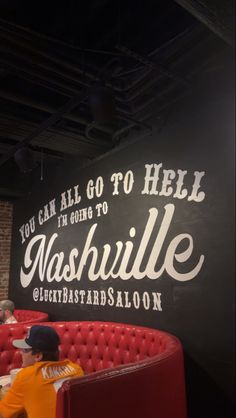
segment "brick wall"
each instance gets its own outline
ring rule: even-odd
[[[8,297],[9,270],[10,266],[10,251],[11,239],[12,219],[12,215],[13,205],[8,202],[0,200],[0,300]]]

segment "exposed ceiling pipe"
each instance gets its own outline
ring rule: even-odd
[[[156,76],[156,77],[142,86],[140,86],[138,90],[136,88],[135,90],[131,97],[126,98],[128,99],[123,98],[123,99],[119,98],[118,102],[125,104],[136,98],[143,93],[147,92],[147,90],[151,88],[154,83],[154,82],[159,81],[160,76]],[[118,105],[117,108],[122,114],[131,116],[136,114],[142,110],[146,107],[153,101],[155,101],[155,98],[152,98],[150,102],[150,100],[142,100],[142,104],[138,106],[133,103],[132,104],[132,111],[127,110],[123,108]],[[176,85],[170,85],[168,86],[159,86],[160,90],[158,93],[158,97],[160,97],[160,93],[165,95],[167,91],[176,87]],[[83,122],[86,126],[89,121],[84,121],[78,120],[78,117],[74,118],[74,116],[70,115],[69,115],[65,118],[70,119],[76,121],[80,123]],[[103,128],[101,125],[101,130],[106,132],[108,133],[112,133],[107,126],[107,129],[104,125]],[[36,103],[36,108],[42,108],[41,106],[37,106],[37,104]],[[49,110],[50,112],[50,109],[45,109],[45,107],[44,106],[43,110]],[[29,104],[34,106],[31,102]],[[53,111],[55,111],[54,108]],[[117,96],[116,99],[117,101]]]
[[[41,62],[36,58],[36,61],[32,59],[32,56],[24,55],[25,51],[19,52],[19,48],[17,51],[10,54],[20,61],[13,61],[11,56],[6,59],[3,55],[0,58],[0,59],[5,66],[9,68],[17,71],[18,77],[20,73],[25,79],[25,75],[22,73],[33,75],[33,81],[37,78],[40,82],[45,88],[49,88],[57,92],[59,88],[60,93],[65,95],[69,97],[73,94],[80,93],[78,92],[82,91],[75,87],[71,88],[70,85],[63,83],[55,78],[55,74],[60,77],[66,78],[73,83],[78,84],[82,84],[83,86],[90,87],[91,85],[84,82],[80,82],[73,76],[66,74],[55,67],[50,67],[47,63]],[[149,70],[143,73],[139,77],[135,79],[135,84],[138,84],[146,75],[150,75],[151,69],[147,69]],[[119,102],[123,102],[132,101],[132,96],[127,100],[118,96],[116,98]],[[136,90],[134,97],[136,97],[141,94],[142,91],[140,89]],[[8,48],[5,46],[0,48],[3,52],[8,53]],[[40,67],[47,71],[46,75],[43,74],[41,70],[37,70],[37,67]],[[16,41],[16,44],[23,46],[21,42]],[[22,60],[25,60],[24,66],[22,70]],[[35,62],[38,64],[35,70]],[[46,82],[50,82],[50,85],[44,83]],[[31,67],[29,66],[29,62],[31,63]],[[106,84],[111,85],[107,81]],[[144,86],[142,90],[146,89]]]
[[[43,105],[28,98],[18,95],[17,96],[3,90],[0,91],[0,96],[9,100],[15,101],[15,102],[33,107],[33,108],[45,111],[51,113],[57,111],[54,109],[47,105]],[[67,119],[86,125],[90,122],[82,118],[81,117],[69,114],[70,115],[65,115],[64,118]],[[135,113],[137,113],[138,109],[133,109],[132,112],[125,109],[119,106],[116,107],[123,113],[128,115],[132,115]],[[104,125],[100,127],[100,130],[105,132],[107,133],[111,133],[111,131],[108,126]],[[125,105],[126,101],[127,100],[123,99],[125,100],[117,100]],[[18,68],[17,66],[18,70],[18,74],[20,71],[20,67]],[[145,107],[146,99],[143,103]],[[34,77],[35,79],[36,75],[34,72]],[[137,97],[139,94],[138,94],[133,97]],[[30,70],[28,69],[28,74]],[[43,78],[47,79],[46,77]],[[142,90],[140,93],[141,94]]]
[[[39,109],[50,113],[55,112],[55,109],[50,108],[50,106],[40,104],[31,100],[31,99],[21,97],[7,93],[3,91],[0,91],[0,96],[13,101]],[[88,121],[85,120],[77,116],[71,115],[65,115],[65,118],[77,122],[87,125]],[[107,133],[111,133],[111,131],[108,126],[104,125],[100,127],[100,130],[105,132]],[[130,98],[130,101],[134,98],[138,97],[145,89],[145,85],[144,88],[137,91],[133,98]],[[120,109],[123,113],[127,113],[132,114],[137,112],[139,110],[135,110],[132,112],[125,111],[125,109]],[[16,64],[16,69],[17,67],[18,73],[21,69],[21,67]],[[37,75],[38,74],[34,71],[33,73],[34,77],[34,80]],[[45,76],[44,75],[44,80],[48,80],[50,82],[52,81]],[[27,67],[27,72],[31,74],[31,70]],[[127,102],[124,98],[122,101],[120,100],[123,104]],[[73,93],[78,93],[78,92],[73,90]],[[3,59],[1,58],[0,58],[1,61]]]
[[[132,112],[127,110],[125,112],[123,108],[117,106],[117,109],[122,117],[125,119],[126,115],[128,117],[126,118],[132,117],[136,119],[137,119],[137,114],[139,113],[148,107],[151,103],[155,102],[158,104],[159,101],[167,94],[174,91],[178,86],[179,85],[173,84],[162,84],[156,87],[158,90],[158,94],[157,96],[155,95],[150,98],[145,100],[146,101],[140,100],[139,101],[138,105],[137,103],[133,104],[133,107]],[[186,93],[190,91],[190,89],[186,89],[185,92]],[[168,101],[167,99],[166,104],[168,107],[169,99]]]
[[[34,139],[31,143],[31,149],[33,149],[34,153],[37,148],[44,148],[46,154],[51,158],[55,159],[68,157],[81,155],[89,157],[93,152],[95,156],[97,151],[103,149],[106,151],[110,148],[112,144],[102,140],[97,138],[86,139],[85,137],[79,137],[78,134],[74,135],[63,130],[59,133],[53,129],[50,129],[39,137]],[[35,124],[27,124],[26,126],[22,125],[17,128],[17,126],[12,130],[10,124],[8,129],[4,126],[4,135],[6,135],[6,142],[4,147],[0,146],[0,153],[6,153],[12,149],[13,145],[20,143],[35,127]],[[66,143],[62,142],[66,136]],[[7,139],[11,141],[8,145]],[[9,118],[9,123],[12,121]],[[14,124],[15,120],[11,123]],[[17,134],[13,133],[17,131]]]
[[[67,98],[70,97],[75,94],[73,89],[68,90],[70,91],[64,89],[62,85],[60,86],[53,81],[52,82],[45,77],[42,76],[41,72],[36,73],[35,71],[31,71],[27,66],[23,68],[18,64],[10,62],[6,60],[5,61],[1,55],[0,56],[0,61],[5,70],[14,75],[18,78],[23,79],[29,82],[30,83],[36,84],[46,89],[54,92],[63,96]]]
[[[112,141],[115,143],[120,139],[119,136],[129,130],[136,126],[140,126],[141,127],[149,132],[149,135],[152,135],[153,127],[148,124],[144,120],[151,116],[149,114],[148,116],[146,115],[138,118],[140,119],[138,120],[128,117],[125,117],[121,114],[117,117],[121,120],[129,122],[128,125],[125,126],[116,131],[112,136]]]
[[[14,43],[16,36],[20,39],[25,39],[30,44],[32,44],[35,53],[36,41],[42,41],[46,43],[44,49],[48,51],[48,45],[50,42],[59,46],[63,45],[65,48],[65,45],[68,49],[81,52],[86,52],[84,49],[70,45],[65,43],[30,30],[19,26],[12,23],[6,22],[0,18],[0,28],[8,34],[11,38]],[[37,45],[37,56],[41,56],[47,59],[47,62],[52,62],[58,65],[76,73],[80,76],[89,78],[91,82],[92,81],[98,81],[97,73],[98,69],[94,67],[93,69],[94,73],[90,72],[86,69],[79,68],[78,63],[74,64],[70,62],[66,61],[66,59],[71,61],[71,56],[70,58],[66,57],[67,58],[60,59],[55,56],[55,50],[53,53],[54,55],[45,53],[41,46]],[[131,88],[134,87],[139,80],[144,77],[150,72],[150,68],[144,68],[143,74],[137,78],[127,83],[125,87],[120,87],[122,86],[112,84],[112,88],[118,91],[123,92],[127,91]],[[123,54],[112,53],[108,51],[104,51],[103,50],[104,54],[117,56],[125,56]],[[98,54],[102,51],[96,50],[91,50],[91,52],[95,53],[97,52]],[[88,49],[87,52],[90,52]]]
[[[7,99],[39,109],[51,113],[56,111],[48,106],[38,104],[29,99],[13,96],[8,92],[6,97],[3,91],[0,94]],[[40,78],[51,83],[49,86],[44,83],[39,83],[43,86],[57,92],[58,94],[58,88],[53,88],[52,85],[53,84],[63,88],[66,86],[61,83],[56,82],[45,76],[43,76],[41,72],[33,70],[26,66],[25,68],[28,74],[33,76],[32,81],[35,81],[36,77]],[[139,108],[135,108],[134,103],[132,111],[128,111],[121,107],[123,103],[124,104],[129,103],[140,95],[145,92],[145,86],[142,90],[141,87],[130,99],[126,100],[125,99],[121,100],[120,97],[118,101],[121,106],[117,106],[117,109],[123,113],[128,115],[132,115],[138,112]],[[68,114],[64,116],[64,118],[87,125],[88,121],[84,120],[80,117]],[[14,68],[17,72],[22,74],[21,66],[17,64],[8,64],[10,68]],[[81,93],[74,89],[70,89],[70,92],[66,93],[66,97],[71,97],[72,94],[76,94]],[[99,129],[107,133],[112,133],[110,129],[104,125],[104,126]],[[148,100],[144,100],[142,106],[144,107],[148,105]],[[0,57],[0,60],[3,61],[3,57]],[[151,82],[151,86],[152,85],[155,80]],[[61,89],[59,92],[62,94]],[[26,76],[24,78],[28,79]],[[159,78],[157,76],[157,81]]]
[[[37,79],[39,80],[43,80],[43,82],[49,82],[50,86],[45,85],[43,86],[52,89],[54,85],[54,91],[58,91],[65,96],[69,97],[77,93],[81,93],[81,89],[76,86],[72,86],[63,82],[58,80],[51,69],[51,76],[49,71],[45,74],[39,67],[41,66],[36,65],[29,59],[24,59],[21,54],[13,53],[11,51],[11,56],[7,58],[3,56],[7,51],[4,47],[0,46],[0,51],[2,52],[0,58],[0,62],[6,67],[14,70],[12,71],[17,71],[18,75],[23,73],[33,75],[33,80]]]
[[[235,20],[235,0],[214,0],[216,1],[208,0],[175,0],[176,2],[210,29],[221,38],[229,45],[234,46],[235,44],[234,30]]]
[[[19,104],[28,106],[34,109],[37,109],[51,114],[56,112],[56,109],[48,105],[37,102],[31,99],[18,94],[18,95],[2,90],[0,90],[0,97],[14,102]],[[73,114],[67,114],[63,116],[63,119],[70,120],[79,124],[88,126],[89,121],[83,118],[72,113]],[[113,135],[115,130],[108,126],[110,125],[98,125],[96,126],[96,130],[109,135]],[[130,118],[133,114],[138,112],[141,109],[137,108],[132,112],[125,111],[117,106],[118,111],[120,112],[120,116],[124,119]],[[103,142],[100,135],[97,139],[99,139],[100,145]],[[141,108],[145,107],[144,103]],[[87,136],[88,139],[92,137]],[[93,135],[93,142],[95,139]],[[145,104],[148,105],[149,101]],[[104,142],[104,145],[108,143]]]
[[[121,101],[124,103],[129,103],[135,99],[137,99],[142,93],[146,93],[148,89],[151,89],[154,84],[162,79],[163,79],[161,75],[159,73],[158,75],[151,77],[151,79],[149,78],[144,82],[142,84],[139,88],[134,90],[136,91],[131,94],[127,95],[128,96]]]
[[[147,80],[144,86],[140,86],[138,92],[136,88],[133,94],[123,99],[122,104],[129,103],[132,105],[132,111],[125,110],[125,109],[118,105],[117,109],[121,112],[135,116],[136,113],[145,108],[152,102],[157,101],[164,95],[172,90],[173,92],[178,86],[182,87],[177,83],[172,83],[166,78],[164,83],[163,77],[160,75]],[[194,78],[199,71],[202,71],[207,64],[209,64],[210,57],[202,52],[202,42],[200,45],[194,46],[195,55],[194,56],[196,61],[192,67],[190,62],[187,68],[191,68],[188,74],[188,78],[191,79],[191,84],[188,89],[185,89],[187,92],[194,88]],[[217,48],[217,44],[212,38],[211,32],[207,41],[213,51],[215,48],[215,53],[219,52]],[[150,94],[152,89],[151,99],[143,99],[143,97],[140,97],[142,92],[145,96],[149,92]],[[158,100],[156,99],[156,95],[154,93],[155,89],[158,96]],[[187,52],[185,52],[185,56],[187,57]],[[191,51],[193,54],[193,49]],[[135,98],[137,100],[134,102]],[[176,60],[175,63],[176,66]]]
[[[0,27],[10,36],[13,31],[12,41],[14,42],[16,37],[26,39],[28,43],[31,43],[35,52],[35,42],[36,40],[45,42],[45,50],[48,51],[48,45],[51,41],[51,44],[61,45],[69,49],[81,52],[85,52],[85,50],[79,47],[74,46],[30,30],[5,21],[0,18]],[[113,84],[108,83],[108,86],[112,87],[114,91],[127,92],[132,88],[133,88],[146,76],[150,73],[153,65],[166,75],[172,78],[178,78],[178,76],[160,65],[155,63],[151,60],[145,59],[143,71],[138,77],[128,81],[124,87],[115,84],[115,79]],[[87,77],[94,81],[98,81],[97,73],[98,69],[94,67],[95,74],[87,71],[86,69],[79,68],[77,64],[73,65],[67,61],[55,57],[55,51],[53,56],[45,53],[41,46],[37,45],[37,64],[39,55],[47,59],[47,62],[51,61],[60,66],[68,69],[83,77]],[[127,56],[127,49],[126,47],[122,54],[113,54],[108,51],[103,51],[103,52],[111,55],[115,55]],[[139,57],[139,62],[142,62],[141,58],[136,53],[135,58]],[[94,53],[99,53],[99,50],[90,50]],[[185,79],[180,82],[186,83]],[[79,82],[83,85],[83,80]]]
[[[52,115],[41,123],[37,128],[16,145],[12,148],[0,158],[0,166],[2,165],[12,157],[19,148],[28,144],[46,130],[62,119],[64,115],[69,113],[80,104],[88,100],[89,90],[88,88],[84,95],[79,94],[72,97]],[[106,66],[100,69],[98,76],[103,74],[103,72],[106,68]]]
[[[28,106],[32,108],[40,110],[51,114],[56,112],[56,109],[53,107],[39,102],[23,96],[19,94],[17,95],[10,92],[7,92],[3,90],[0,90],[0,97],[1,97],[7,100],[13,101],[13,102]],[[67,114],[63,116],[63,119],[72,120],[70,121],[76,122],[83,125],[87,125],[89,122],[88,120],[72,113],[73,114]],[[100,126],[100,130],[106,133],[111,133],[111,129],[110,128],[105,126]]]
[[[37,58],[37,65],[39,65],[48,70],[51,71],[55,72],[60,75],[63,76],[76,83],[77,79],[76,78],[64,73],[65,72],[58,71],[58,69],[55,71],[55,67],[53,68],[47,65],[40,63]],[[130,101],[141,94],[141,92],[145,90],[145,86],[143,86],[141,91],[140,89],[135,91],[132,96],[126,99],[122,98],[118,96],[115,98],[120,102],[126,102]],[[135,79],[135,84],[139,83],[144,77],[150,73],[152,69],[148,67],[148,71],[145,71],[145,75],[143,72],[139,77]],[[62,89],[65,88],[68,90],[69,87],[57,82],[57,86]],[[47,54],[43,54],[37,51],[37,57],[38,59],[38,54],[46,57],[50,60],[51,57]],[[24,46],[26,46],[25,45],[13,39],[14,42],[19,45]],[[27,48],[35,54],[34,50],[32,48],[28,48],[28,46],[25,47]],[[132,82],[130,88],[133,88],[134,84]],[[28,62],[29,58],[32,63],[32,60],[30,56],[27,60]],[[34,77],[40,75],[34,73]],[[53,84],[55,84],[55,79],[53,79]],[[73,89],[73,93],[75,93],[75,89]],[[84,86],[85,85],[87,84],[83,82]],[[42,78],[42,74],[40,73],[40,74]],[[52,88],[52,86],[49,87]],[[18,57],[19,59],[19,54]]]
[[[96,135],[91,135],[91,132],[94,131],[101,131],[99,123],[95,122],[90,123],[86,126],[85,133],[86,138],[87,138],[94,141],[95,139],[96,141],[98,140],[98,136]],[[109,140],[110,142],[111,136],[110,134],[106,141],[102,140],[102,142],[106,142],[107,145]]]
[[[74,109],[77,105],[79,105],[84,98],[80,96],[76,96],[71,98],[68,102],[57,111],[48,118],[41,123],[37,128],[16,145],[12,147],[9,151],[0,158],[0,166],[2,165],[12,157],[19,148],[30,143],[31,141],[47,129],[52,126],[63,117],[63,115],[69,112]]]
[[[0,27],[10,31],[16,30],[21,31],[25,38],[28,38],[34,36],[40,40],[38,41],[45,42],[46,46],[50,43],[54,46],[54,50],[56,46],[65,48],[70,50],[76,53],[80,52],[81,53],[88,53],[92,54],[116,57],[121,57],[125,56],[121,53],[111,51],[88,48],[84,48],[77,45],[73,45],[64,41],[51,37],[52,36],[42,34],[14,23],[5,20],[0,17]]]
[[[10,43],[10,48],[8,48],[6,42],[4,49],[19,58],[25,58],[34,65],[36,63],[38,67],[41,67],[49,72],[53,72],[53,74],[57,74],[63,78],[73,82],[73,83],[88,87],[90,86],[90,83],[87,83],[79,78],[78,75],[81,77],[83,74],[82,70],[78,72],[78,68],[70,68],[70,73],[60,70],[60,66],[63,66],[61,61],[57,59],[53,58],[48,54],[43,53],[35,49],[35,46],[31,47],[27,44],[15,38],[15,35],[11,36],[12,35],[2,33],[1,35],[4,40],[4,38]],[[71,74],[71,70],[76,73],[77,72],[76,76]],[[12,46],[17,48],[14,52]],[[49,64],[50,61],[53,64]],[[41,58],[39,61],[39,56]]]
[[[143,128],[147,129],[151,134],[152,132],[152,126],[151,126],[147,124],[140,118],[139,119],[139,120],[126,116],[122,115],[119,115],[119,118],[122,120],[126,120],[128,122],[132,123],[132,127],[133,126],[137,125],[142,127]]]
[[[116,47],[118,50],[123,52],[128,56],[141,63],[153,69],[160,71],[160,73],[173,80],[176,81],[181,84],[188,87],[190,84],[190,82],[182,77],[174,73],[167,68],[160,64],[155,62],[150,58],[142,56],[134,51],[122,45],[120,45]]]
[[[150,104],[156,103],[156,107],[152,106],[152,111],[153,109],[153,108],[158,109],[158,105],[165,96],[169,93],[173,93],[173,92],[176,87],[177,86],[170,85],[172,86],[168,86],[162,90],[158,96],[158,98],[154,96],[154,97],[151,98],[144,103],[141,103],[136,109],[135,115],[133,116],[137,118],[137,114],[141,112],[145,109],[148,109],[148,106],[150,106]],[[175,98],[177,101],[180,95],[181,94],[176,94],[178,93],[176,91]],[[165,103],[167,107],[169,104],[169,100],[165,100],[167,101]],[[184,92],[189,92],[189,90],[188,90]],[[183,91],[183,89],[180,90]],[[158,114],[158,110],[157,111]]]
[[[60,144],[66,136],[67,141],[64,153],[71,148],[73,153],[80,150],[80,147],[84,145],[88,148],[93,147],[93,148],[100,147],[109,145],[107,141],[99,140],[98,139],[88,140],[78,132],[74,132],[69,129],[61,129],[60,131],[51,128],[47,133],[41,134],[39,138],[32,141],[32,146],[44,146],[45,149],[44,141],[47,141],[48,149],[51,149],[52,151],[61,152],[61,148]],[[17,127],[18,126],[8,126],[1,124],[2,128],[4,128],[4,134],[7,138],[7,139],[11,138],[11,141],[14,141],[14,144],[23,140],[25,136],[29,134],[38,125],[31,123],[24,123],[21,119],[21,125]],[[1,143],[1,148],[5,153],[13,143],[11,143],[3,149]],[[12,123],[15,123],[14,119],[12,119]],[[49,141],[51,137],[52,141]],[[11,122],[11,118],[9,121]],[[0,117],[1,120],[1,114]]]

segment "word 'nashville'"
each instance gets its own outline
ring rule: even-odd
[[[44,234],[37,235],[30,240],[25,251],[24,264],[20,271],[20,277],[21,285],[25,288],[29,286],[34,277],[38,278],[42,283],[45,279],[50,283],[54,281],[59,282],[63,280],[70,283],[74,280],[81,280],[86,264],[88,268],[86,275],[90,281],[94,281],[98,279],[106,280],[111,278],[114,279],[128,280],[132,278],[139,280],[146,277],[153,280],[157,279],[166,272],[169,276],[178,281],[186,281],[191,280],[200,272],[204,259],[204,255],[201,255],[196,263],[196,255],[191,262],[191,258],[194,248],[192,235],[185,233],[181,233],[170,240],[165,254],[164,261],[160,262],[159,257],[163,247],[164,242],[168,240],[168,233],[174,213],[175,208],[173,204],[166,204],[165,211],[159,230],[155,229],[158,213],[158,208],[153,208],[149,209],[149,216],[142,236],[137,248],[131,240],[127,240],[125,243],[118,241],[112,246],[106,242],[100,250],[92,243],[97,226],[97,224],[93,224],[88,233],[80,258],[78,248],[72,248],[68,256],[68,265],[65,261],[65,255],[63,251],[55,252],[54,247],[58,234],[54,232],[47,245],[46,238]],[[136,236],[136,231],[135,226],[129,229],[129,235],[132,240]],[[178,264],[186,263],[188,261],[187,267],[178,270]],[[179,249],[183,239],[186,243],[184,251]],[[130,264],[131,256],[134,261]]]

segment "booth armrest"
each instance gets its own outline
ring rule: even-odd
[[[89,418],[101,417],[104,418],[128,418],[132,417],[139,418],[187,418],[186,409],[185,384],[183,370],[183,362],[182,349],[179,347],[177,351],[170,356],[165,354],[144,360],[134,364],[119,366],[113,369],[108,369],[85,376],[81,378],[71,379],[64,382],[57,395],[57,418],[78,418],[79,416]]]

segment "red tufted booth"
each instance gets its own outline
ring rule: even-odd
[[[61,339],[60,354],[61,358],[67,357],[76,362],[80,363],[86,374],[83,378],[65,381],[59,390],[57,400],[57,418],[125,418],[186,418],[186,411],[185,388],[183,358],[181,344],[177,338],[165,332],[139,326],[105,322],[70,322],[43,323],[55,327]],[[11,368],[21,367],[20,353],[11,346],[12,339],[24,337],[30,325],[13,324],[8,327],[0,327],[0,374],[7,374]]]
[[[14,315],[18,322],[33,323],[37,322],[41,322],[48,321],[48,314],[43,312],[30,310],[23,310],[15,309],[14,311]]]

